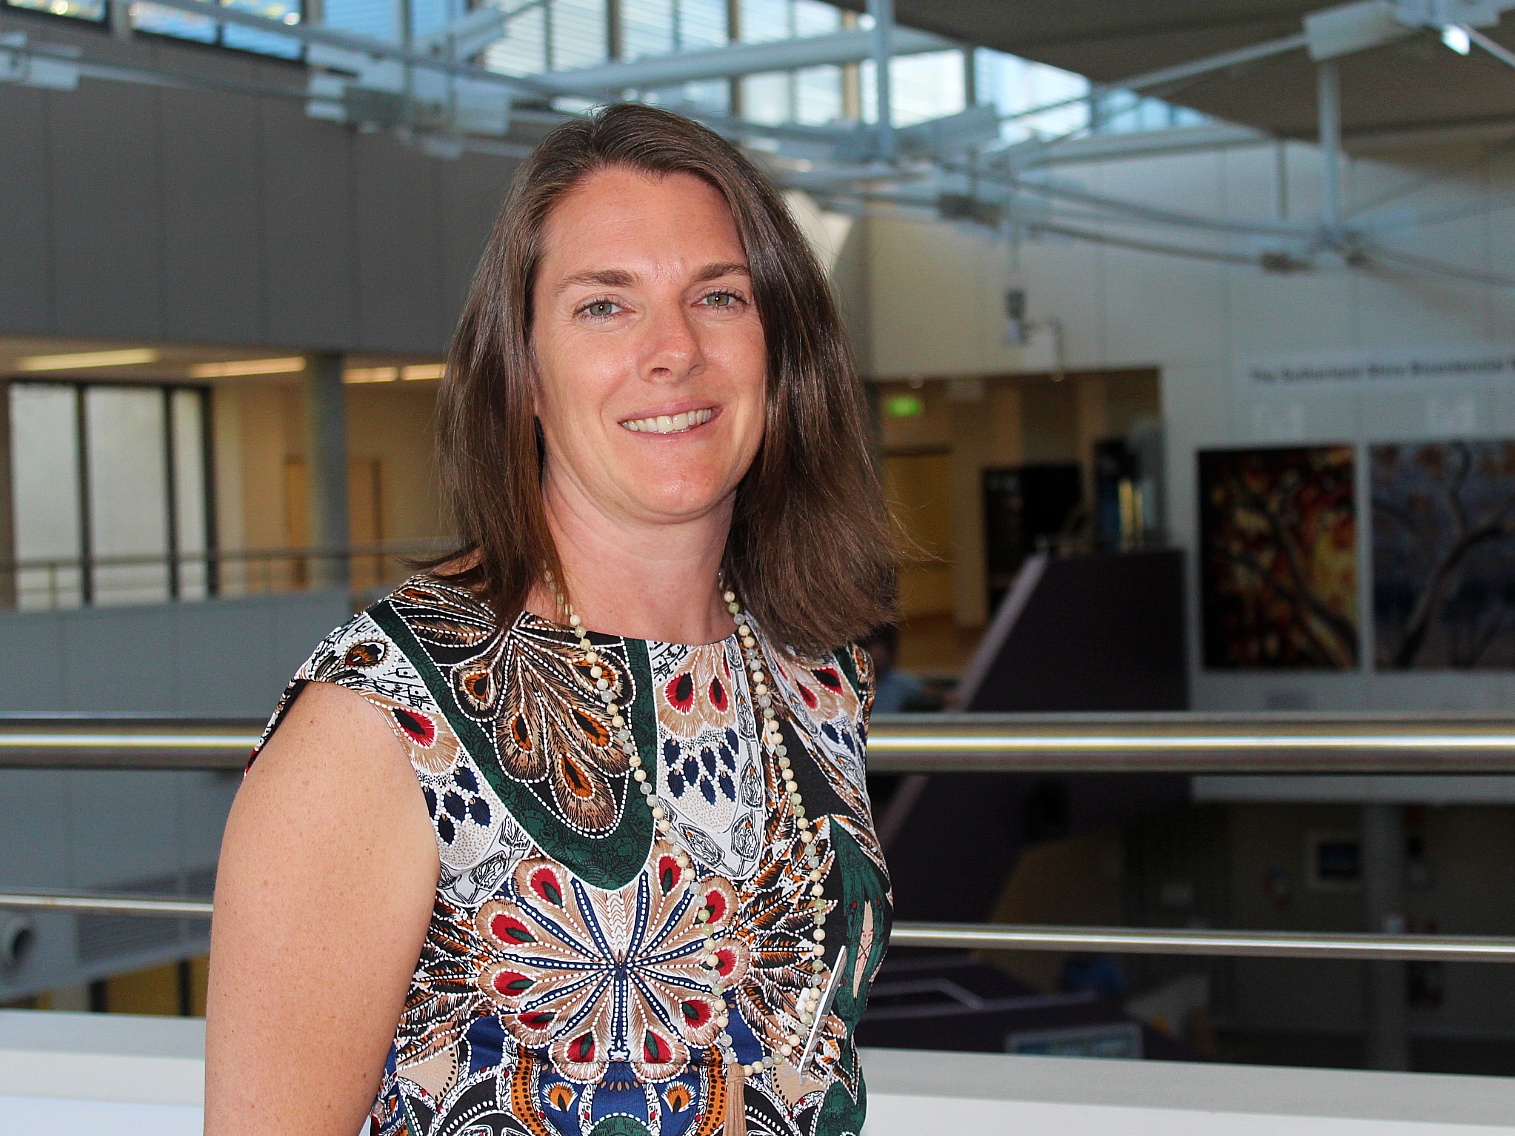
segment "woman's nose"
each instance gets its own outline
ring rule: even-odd
[[[703,357],[697,330],[680,304],[677,309],[656,314],[649,322],[643,370],[646,377],[661,380],[682,379],[703,363]]]

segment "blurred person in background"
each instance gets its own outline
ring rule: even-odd
[[[899,631],[897,624],[883,623],[871,629],[861,644],[872,660],[875,676],[874,712],[883,713],[937,711],[943,709],[943,700],[915,675],[898,667]]]

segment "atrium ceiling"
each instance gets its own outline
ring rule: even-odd
[[[895,0],[899,23],[1081,73],[1096,82],[1119,86],[1121,79],[1299,33],[1305,14],[1330,6],[1327,0],[995,0]],[[1515,72],[1485,51],[1460,56],[1441,44],[1434,31],[1423,31],[1399,42],[1341,58],[1342,130],[1347,138],[1515,123]],[[1304,50],[1296,50],[1146,92],[1225,120],[1284,136],[1314,137],[1318,125],[1315,68]],[[1496,42],[1515,48],[1515,12],[1498,27],[1484,29]],[[841,0],[843,6],[861,10],[863,0]]]

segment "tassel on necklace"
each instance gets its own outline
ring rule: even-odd
[[[727,1065],[728,1070],[726,1108],[723,1129],[724,1136],[746,1136],[745,1111],[745,1091],[746,1069],[741,1062],[732,1062]]]

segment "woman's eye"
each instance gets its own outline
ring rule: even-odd
[[[580,313],[594,319],[607,319],[619,312],[619,305],[609,300],[598,300],[585,305],[580,309]]]
[[[708,307],[725,310],[733,307],[741,302],[741,297],[731,292],[715,292],[704,297],[702,302]]]

